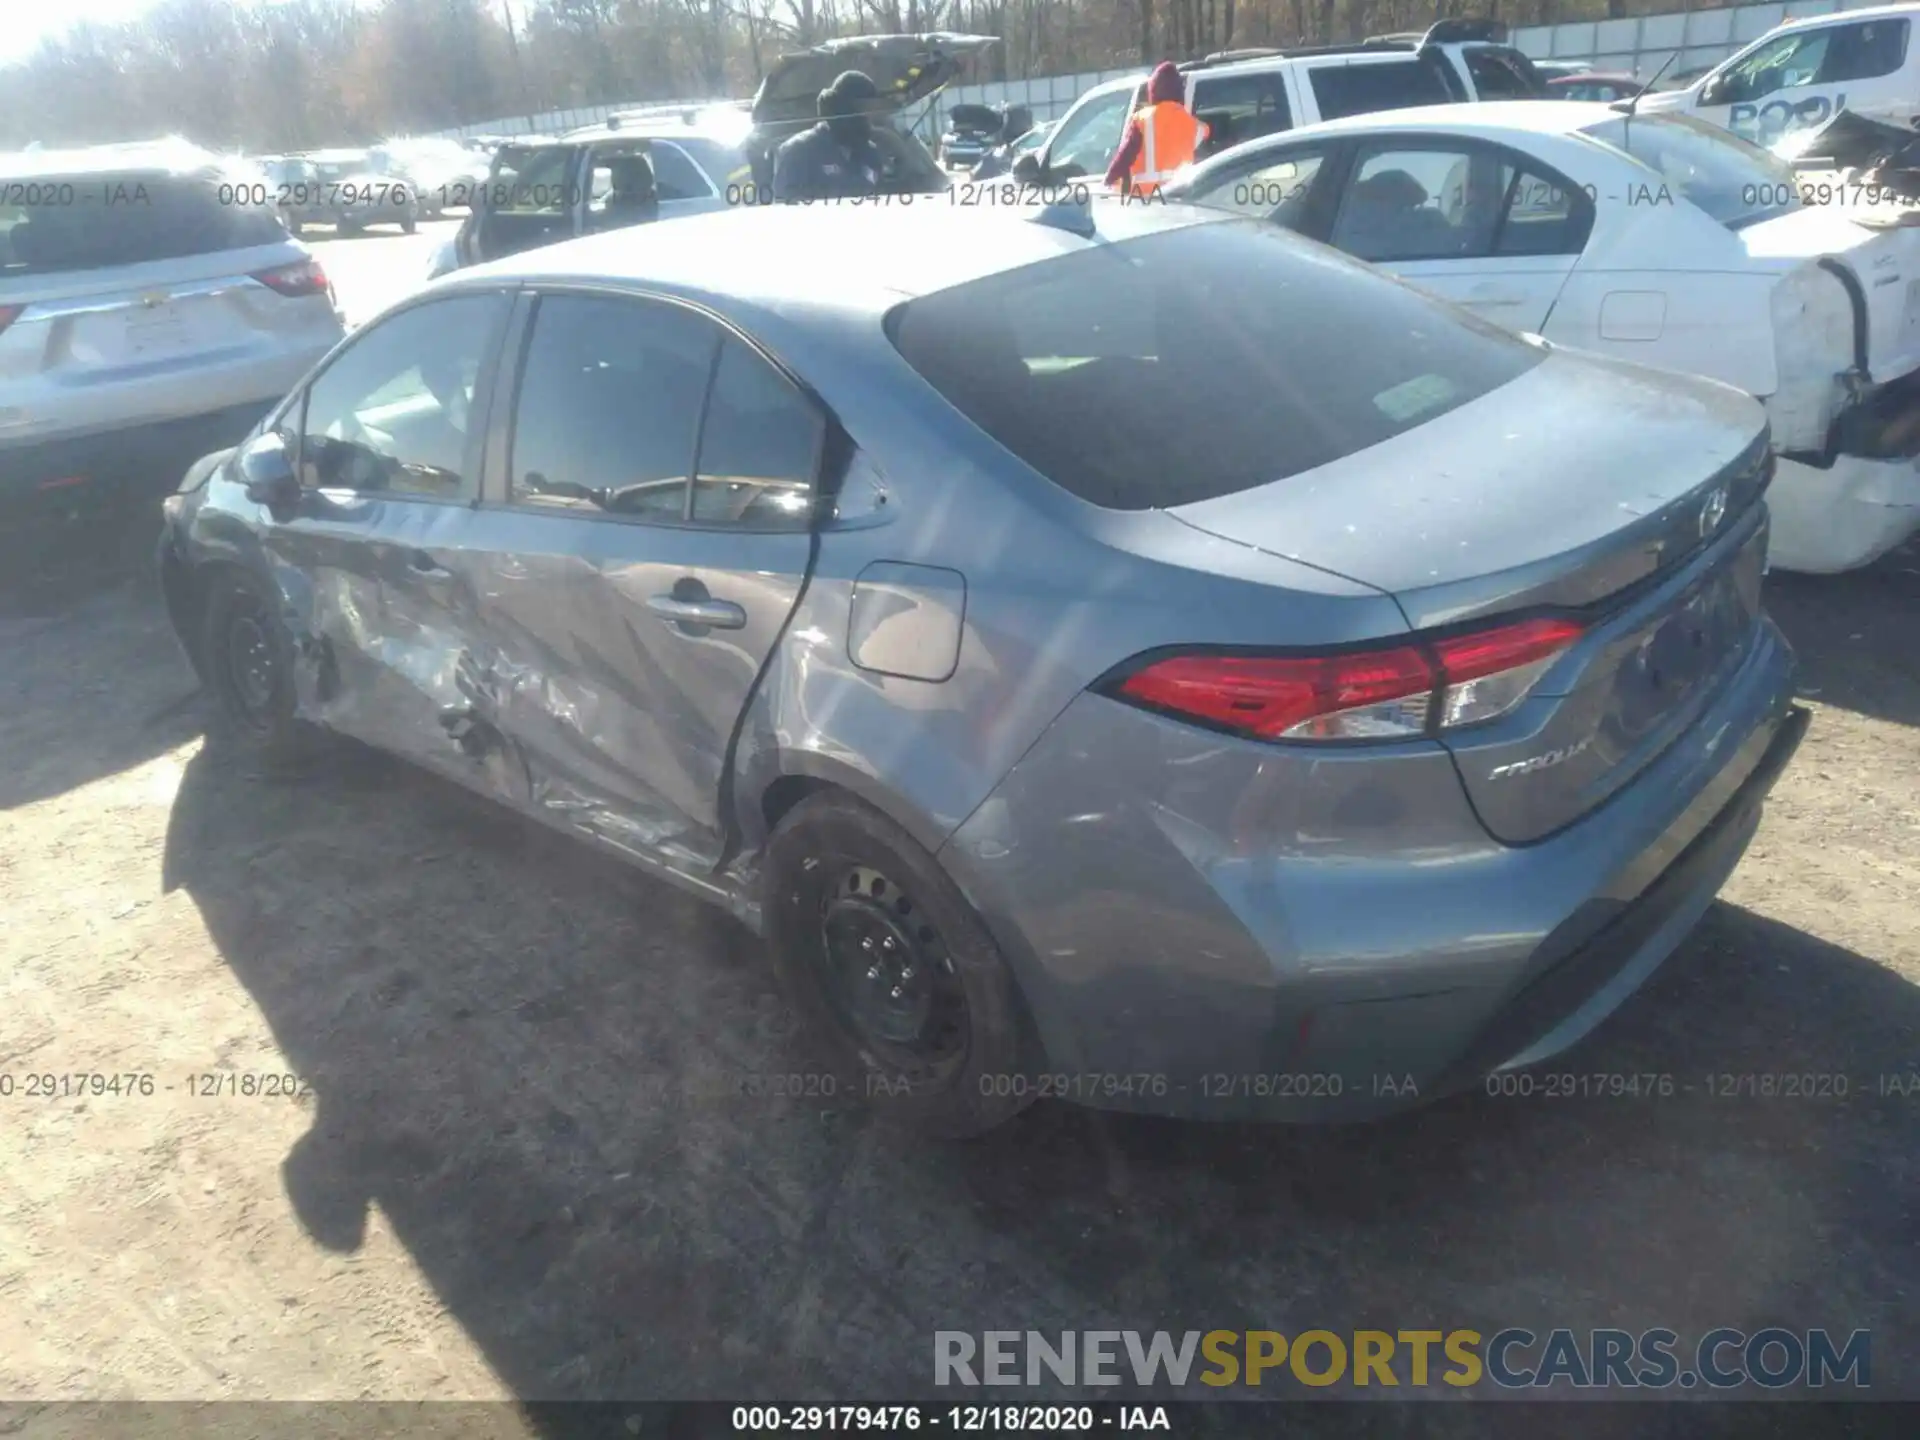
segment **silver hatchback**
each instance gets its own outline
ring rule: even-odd
[[[1770,452],[1759,406],[1728,387],[1569,353],[1510,334],[1278,228],[1175,205],[973,209],[938,204],[759,208],[558,244],[445,279],[366,326],[234,455],[209,457],[170,502],[161,573],[177,628],[235,740],[288,755],[328,728],[394,751],[726,906],[758,931],[850,1087],[933,1131],[978,1131],[1039,1095],[1176,1114],[1314,1119],[1378,1114],[1553,1054],[1591,1030],[1676,947],[1738,860],[1803,729],[1790,653],[1760,607]]]
[[[326,276],[309,251],[290,237],[276,215],[264,175],[224,168],[215,157],[181,144],[0,155],[0,514],[67,510],[119,490],[128,475],[178,474],[195,455],[238,438],[345,334]]]

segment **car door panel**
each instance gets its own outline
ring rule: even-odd
[[[490,500],[475,517],[477,543],[465,557],[480,637],[476,716],[512,759],[500,772],[515,777],[517,802],[549,821],[617,848],[657,869],[697,880],[720,863],[732,825],[725,808],[735,731],[805,584],[814,547],[805,516],[774,529],[743,525],[732,508],[712,524],[695,523],[689,474],[716,442],[702,427],[725,347],[741,344],[706,317],[666,303],[553,292],[526,306],[531,334],[511,393],[512,445],[489,479]]]
[[[261,507],[260,541],[292,613],[304,617],[306,664],[297,667],[300,712],[323,724],[444,771],[459,768],[442,716],[457,701],[459,663],[472,622],[472,604],[459,583],[459,562],[477,493],[482,439],[476,397],[484,395],[510,301],[503,293],[437,299],[396,314],[358,336],[311,383],[280,426],[294,441],[301,492],[294,513],[280,520]],[[430,383],[447,399],[431,446],[425,409],[438,403]],[[387,430],[362,419],[395,414],[406,419]],[[434,379],[429,383],[416,357],[425,351]]]

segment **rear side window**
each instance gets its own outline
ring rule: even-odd
[[[1352,115],[1432,104],[1450,103],[1455,98],[1435,68],[1419,58],[1394,61],[1326,66],[1312,69],[1309,76],[1322,119],[1336,119]]]
[[[1523,62],[1516,63],[1511,52],[1501,47],[1483,46],[1469,46],[1464,49],[1464,58],[1479,98],[1485,100],[1531,98],[1541,93],[1535,83],[1522,69]]]
[[[658,196],[663,201],[689,200],[709,197],[713,191],[706,178],[684,151],[672,144],[655,142],[649,152],[655,176]]]
[[[1245,490],[1339,460],[1476,399],[1533,367],[1544,353],[1515,336],[1264,222],[1233,219],[1091,248],[911,300],[890,316],[890,334],[905,360],[975,424],[1030,466],[1082,500],[1118,511],[1173,507]]]
[[[1191,109],[1211,127],[1205,153],[1215,153],[1247,140],[1289,129],[1292,123],[1283,75],[1275,70],[1251,74],[1220,77],[1195,84]]]
[[[82,271],[167,260],[270,244],[285,238],[284,230],[270,207],[242,202],[252,193],[244,183],[211,175],[191,177],[132,173],[111,175],[54,176],[27,180],[0,178],[0,276]]]
[[[1906,59],[1910,22],[1905,18],[1891,18],[1836,27],[1819,68],[1816,83],[1832,83],[1880,77],[1898,71]]]
[[[512,501],[676,521],[684,516],[702,406],[721,333],[709,322],[682,307],[640,301],[551,294],[540,300],[528,345],[514,415],[510,454],[510,489]]]

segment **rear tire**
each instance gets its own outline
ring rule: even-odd
[[[1017,984],[985,925],[932,855],[893,821],[848,794],[826,791],[802,801],[775,827],[766,866],[767,925],[774,962],[838,1079],[886,1120],[935,1138],[976,1136],[1010,1119],[1030,1103],[1024,1063],[1032,1049]]]
[[[416,233],[417,229],[417,220],[410,216],[402,220],[401,225],[404,234],[411,235]]]
[[[242,571],[221,569],[210,577],[203,604],[200,652],[216,712],[207,737],[225,748],[250,755],[276,768],[298,766],[324,749],[323,733],[295,717],[294,645],[275,600],[259,580]]]

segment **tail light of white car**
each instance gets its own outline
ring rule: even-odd
[[[1152,659],[1105,687],[1114,699],[1261,741],[1340,741],[1407,738],[1444,732],[1498,718],[1522,702],[1559,656],[1579,640],[1586,627],[1570,618],[1539,617],[1468,632],[1413,638],[1392,647],[1314,654],[1183,653]]]
[[[0,333],[4,333],[25,308],[23,305],[0,305]]]
[[[292,299],[323,294],[332,300],[334,296],[333,289],[323,267],[316,260],[309,259],[253,273],[251,277],[282,295]]]

